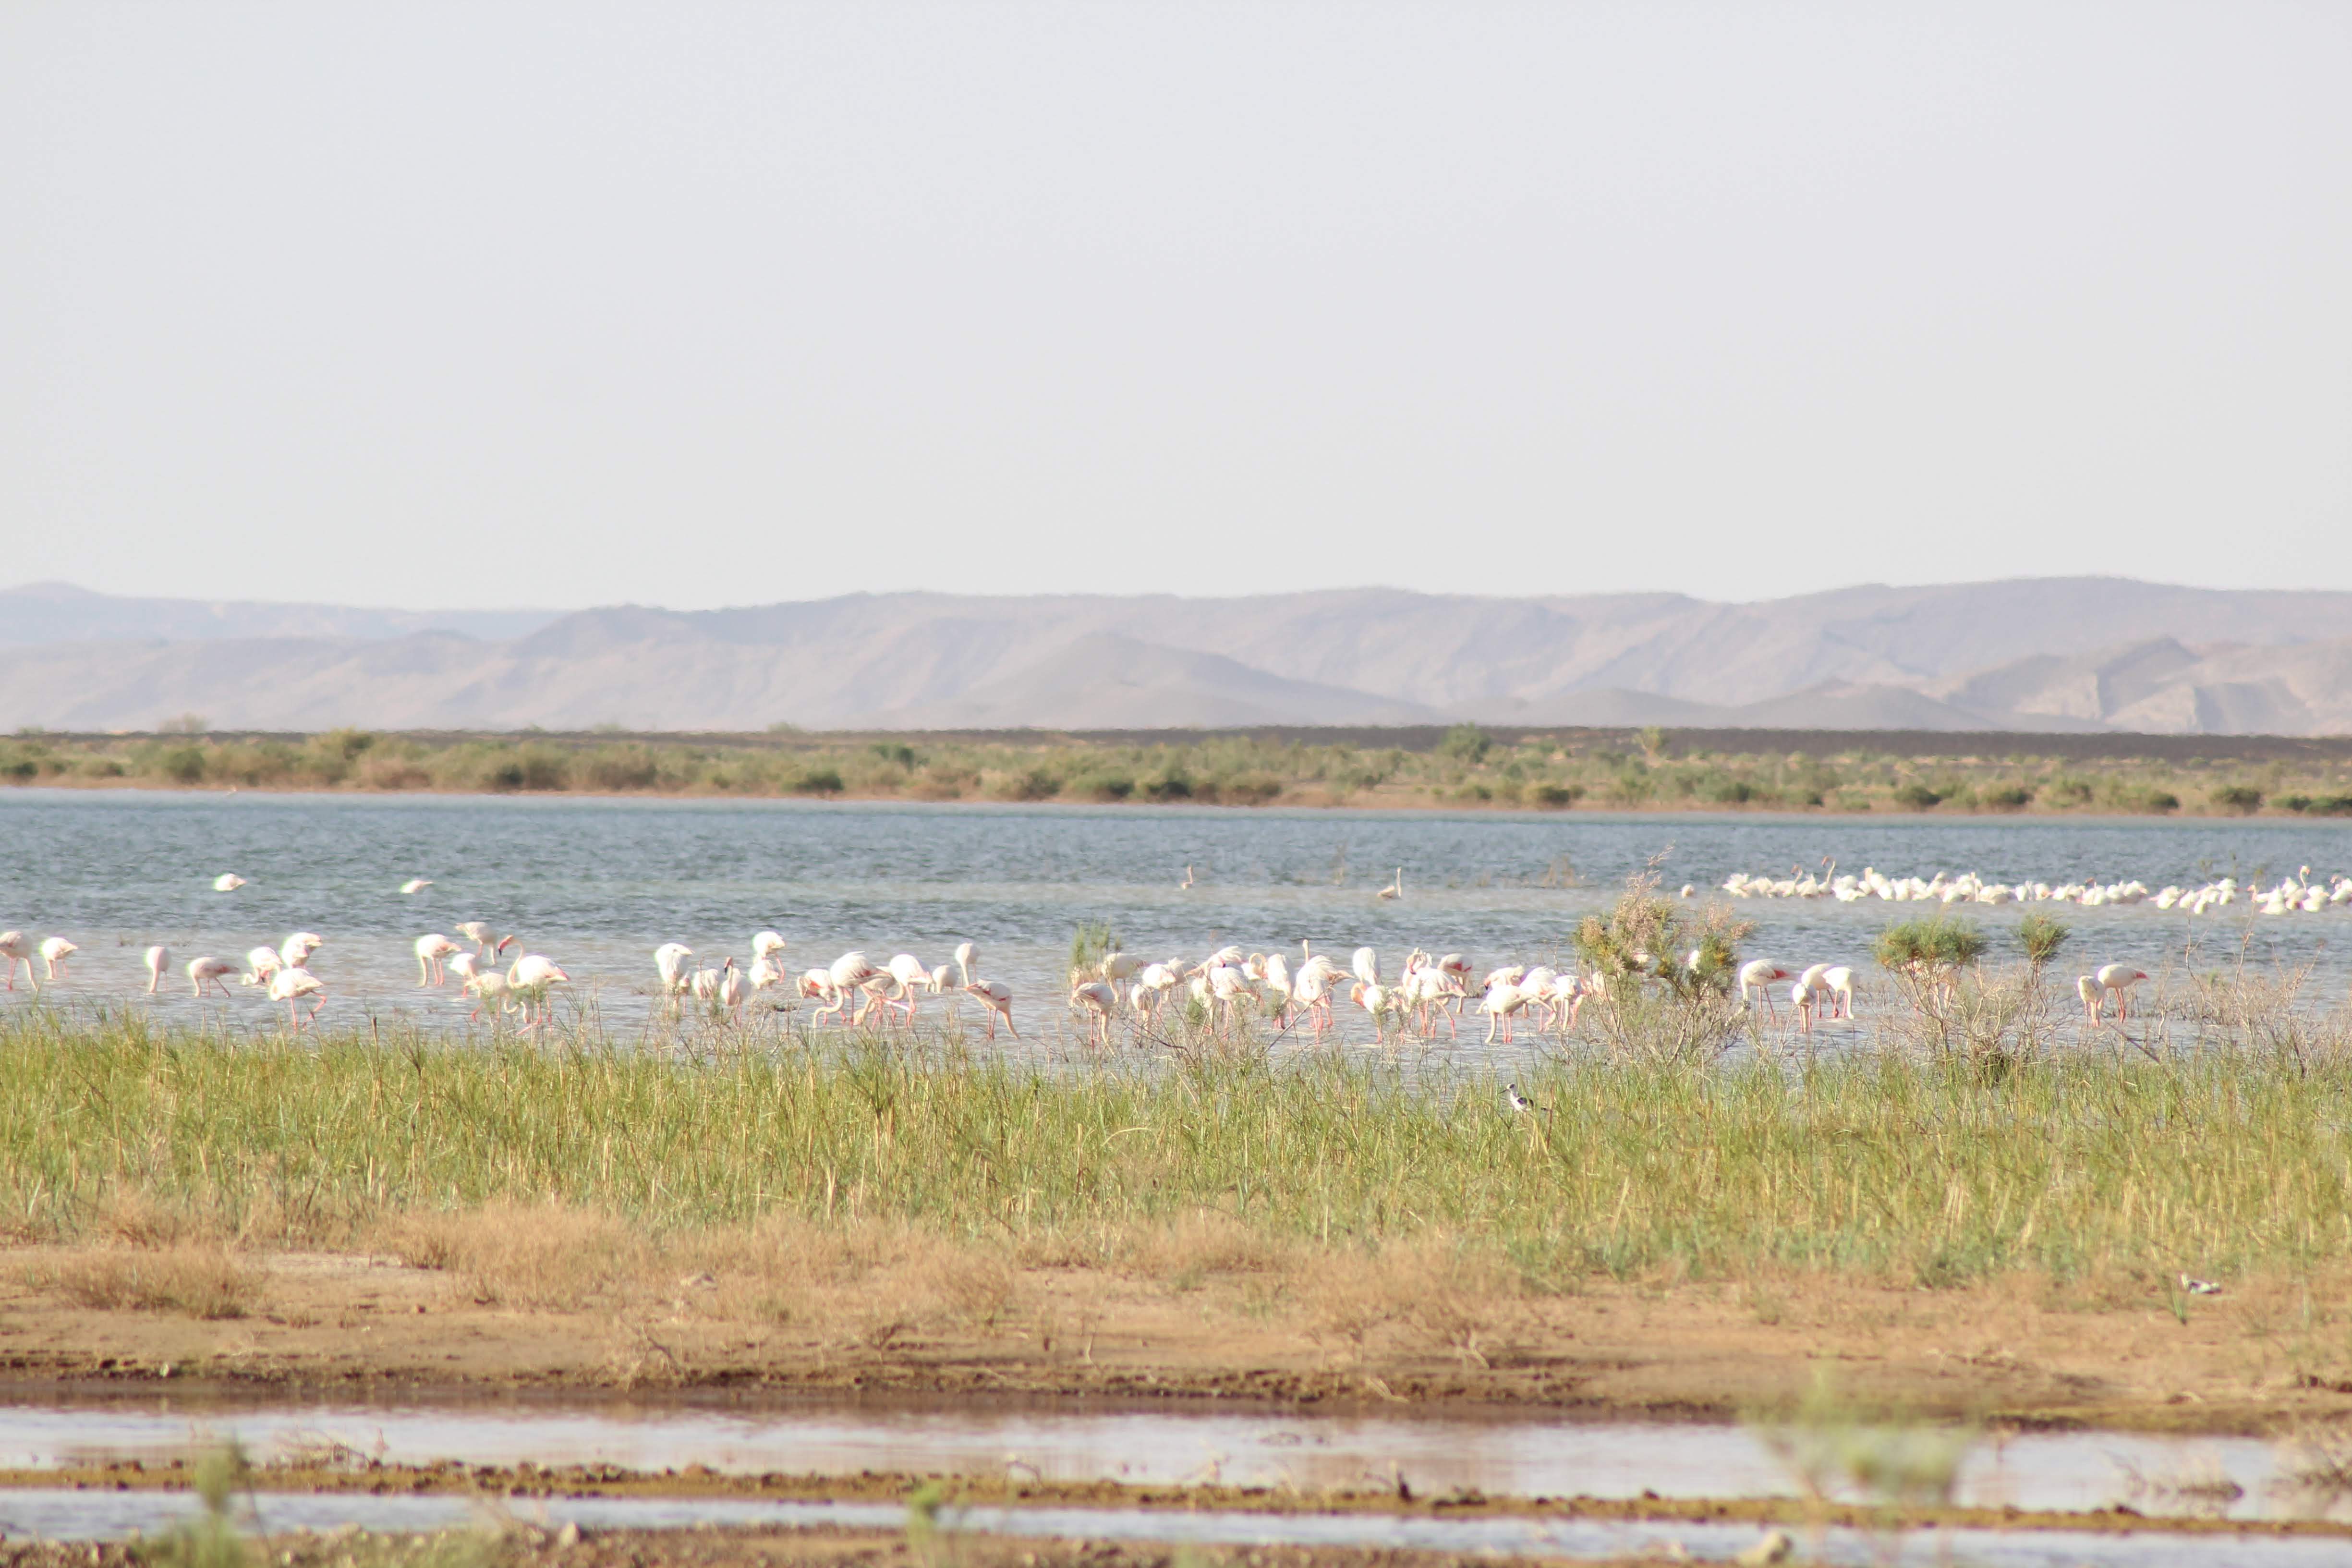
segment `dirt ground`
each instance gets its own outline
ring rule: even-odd
[[[382,1257],[278,1253],[250,1261],[262,1278],[229,1316],[80,1305],[61,1280],[87,1253],[21,1247],[0,1251],[0,1381],[19,1389],[69,1383],[429,1390],[725,1388],[1237,1398],[1380,1405],[1540,1405],[1583,1416],[1724,1418],[1801,1397],[1826,1361],[1848,1399],[2011,1426],[2273,1434],[2352,1415],[2352,1335],[2315,1304],[2345,1300],[2344,1280],[2257,1282],[2191,1298],[2116,1281],[2099,1288],[2021,1279],[1998,1287],[1927,1290],[1804,1275],[1777,1283],[1598,1283],[1578,1294],[1517,1300],[1446,1338],[1366,1315],[1296,1312],[1225,1277],[1188,1289],[1080,1270],[1030,1270],[1018,1282],[1026,1306],[1017,1316],[955,1324],[762,1319],[702,1275],[678,1279],[666,1299],[624,1310],[564,1310],[477,1300],[460,1277]]]

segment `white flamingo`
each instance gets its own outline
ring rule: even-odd
[[[656,948],[654,955],[664,997],[675,997],[687,990],[688,981],[684,968],[686,960],[694,956],[693,950],[681,943],[671,942]]]
[[[15,990],[16,971],[19,965],[23,967],[28,983],[33,982],[32,963],[33,946],[24,931],[12,930],[0,933],[0,959],[5,959],[7,966],[5,990]]]
[[[268,994],[271,1001],[284,1001],[289,1006],[289,1026],[299,1031],[305,1020],[298,1016],[297,1000],[307,996],[315,999],[308,1020],[315,1020],[323,1007],[325,1000],[323,982],[300,965],[284,965],[269,976]]]
[[[2095,977],[2100,988],[2114,996],[2117,1022],[2127,1021],[2129,1016],[2129,990],[2135,984],[2148,978],[2147,974],[2126,964],[2116,963],[2103,966],[2095,972]]]
[[[222,892],[230,892],[248,884],[246,879],[233,872],[225,872],[216,877],[212,885],[215,890]]]
[[[44,962],[47,979],[51,981],[67,978],[66,963],[68,958],[79,950],[76,944],[63,936],[53,936],[44,940],[39,946],[39,952]]]
[[[414,951],[420,966],[420,987],[446,984],[446,961],[463,953],[463,949],[445,934],[435,932],[418,936],[414,944]]]
[[[1768,1014],[1777,1020],[1777,1010],[1771,995],[1771,983],[1790,978],[1790,973],[1769,960],[1760,958],[1743,963],[1737,974],[1738,992],[1743,1005],[1752,1005],[1751,992],[1761,994],[1768,1006]]]
[[[283,966],[299,968],[307,966],[308,961],[325,942],[325,939],[317,933],[306,931],[298,931],[290,934],[280,945],[278,951]]]
[[[218,985],[223,998],[229,996],[226,983],[226,977],[238,972],[237,966],[232,962],[211,956],[200,956],[188,962],[184,971],[192,984],[192,994],[198,997],[205,996],[211,986]]]
[[[1402,868],[1400,865],[1396,869],[1391,884],[1378,889],[1375,896],[1380,900],[1387,901],[1400,900],[1402,893]]]
[[[144,962],[150,976],[147,990],[150,994],[156,994],[170,962],[170,954],[167,947],[158,944],[146,949]]]
[[[979,999],[988,1010],[988,1038],[992,1041],[995,1019],[1001,1015],[1008,1030],[1015,1039],[1020,1039],[1012,1016],[1013,994],[1009,987],[1001,982],[983,980],[967,983],[961,989]]]
[[[1112,985],[1105,982],[1090,982],[1073,986],[1070,1001],[1073,1006],[1083,1008],[1087,1015],[1089,1041],[1108,1045],[1110,1018],[1117,1006],[1118,993]]]
[[[569,983],[570,976],[551,960],[540,954],[525,954],[511,966],[507,973],[508,989],[522,1005],[528,1028],[543,1026],[550,1019],[549,991],[553,984]]]

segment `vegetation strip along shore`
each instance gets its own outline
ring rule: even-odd
[[[355,791],[621,795],[1370,807],[2083,814],[2352,816],[2352,758],[2315,742],[2255,757],[2239,738],[2218,738],[2200,754],[2192,737],[2147,737],[2144,755],[2125,745],[2086,752],[2077,737],[1969,736],[1938,745],[1934,737],[1869,736],[1822,747],[1820,733],[1696,733],[1684,741],[1669,731],[1488,731],[1465,723],[1427,746],[1384,742],[1376,731],[1341,741],[1286,740],[1245,733],[1154,740],[1046,734],[861,736],[802,735],[662,737],[423,734],[341,730],[307,736],[48,736],[32,732],[0,741],[0,782],[26,784]]]

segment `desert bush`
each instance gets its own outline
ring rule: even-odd
[[[2021,810],[2030,805],[2034,797],[2034,792],[2030,788],[2017,784],[1992,786],[1978,792],[1978,800],[1988,808],[2003,811]]]
[[[2242,815],[2252,815],[2263,805],[2264,796],[2261,790],[2243,784],[2229,784],[2211,790],[2209,801],[2216,809]]]
[[[1895,803],[1910,810],[1924,812],[1932,809],[1945,798],[1942,795],[1924,784],[1914,781],[1899,785],[1890,793]]]

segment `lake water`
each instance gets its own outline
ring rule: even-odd
[[[455,992],[417,989],[414,937],[479,917],[560,963],[616,1034],[648,1027],[655,945],[670,939],[748,967],[751,932],[771,926],[788,936],[795,971],[861,948],[877,963],[904,950],[938,964],[966,939],[979,943],[982,973],[1012,984],[1024,1032],[1056,1047],[1074,1040],[1060,974],[1076,922],[1108,921],[1139,957],[1198,956],[1227,942],[1253,950],[1376,947],[1391,974],[1410,947],[1466,952],[1477,965],[1564,959],[1576,920],[1610,901],[1627,876],[1654,862],[1670,890],[1693,883],[1705,894],[1731,872],[1874,866],[1889,876],[1974,870],[1989,879],[2200,881],[2211,877],[2352,870],[2352,824],[2262,820],[1536,815],[457,796],[366,796],[19,789],[0,793],[0,927],[68,936],[83,949],[49,1000],[77,1005],[133,998],[170,1019],[283,1022],[256,991],[199,1004],[176,967],[199,952],[230,958],[306,928],[329,939],[310,966],[330,987],[324,1023],[463,1027],[467,1006]],[[2340,1001],[2352,976],[2352,913],[2258,917],[2243,902],[2197,919],[2147,905],[2054,909],[2074,929],[2063,968],[2126,960],[2151,972],[2234,962],[2314,965],[2317,997]],[[1874,934],[1911,908],[1823,900],[1741,900],[1759,929],[1745,951],[1789,963],[1866,961]],[[171,947],[177,984],[149,1003],[141,953],[155,942]],[[2022,907],[1970,906],[2002,957]],[[1369,1045],[1370,1021],[1341,1006],[1347,1037]],[[1402,867],[1404,897],[1384,903],[1372,896]],[[225,895],[211,883],[231,869],[251,884]],[[414,876],[434,880],[416,896],[396,890]],[[1463,1058],[1483,1056],[1466,1026]]]

